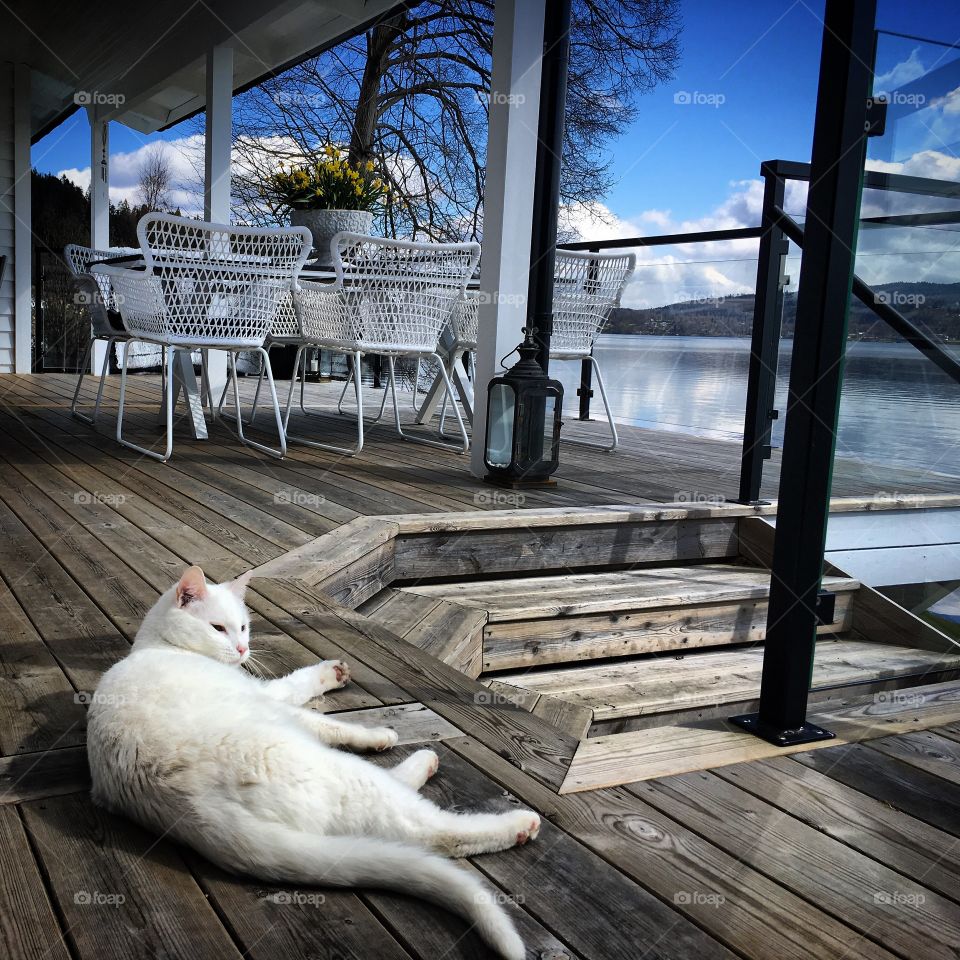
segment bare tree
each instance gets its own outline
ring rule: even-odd
[[[163,212],[170,207],[170,193],[174,177],[172,165],[162,145],[156,142],[146,151],[138,170],[138,198],[146,210]]]
[[[264,177],[280,160],[295,161],[327,142],[348,145],[351,161],[372,160],[394,188],[396,200],[385,214],[384,228],[388,234],[424,235],[433,239],[478,238],[482,232],[482,204],[494,10],[494,0],[426,0],[377,23],[363,35],[334,48],[238,97],[235,113],[235,192],[247,217],[262,222],[273,215],[260,196]],[[564,202],[590,202],[602,197],[611,186],[609,143],[636,117],[638,97],[671,76],[679,56],[679,18],[676,0],[574,0],[562,194]]]

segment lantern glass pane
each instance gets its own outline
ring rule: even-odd
[[[545,413],[543,423],[544,434],[541,449],[541,456],[545,459],[552,459],[553,444],[557,399],[555,395],[548,394],[545,399]]]
[[[486,462],[492,466],[503,467],[509,466],[512,457],[513,441],[515,398],[513,389],[505,383],[492,384],[489,394],[488,407],[486,449]]]

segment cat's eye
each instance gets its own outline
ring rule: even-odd
[[[218,624],[211,624],[217,632],[226,633],[227,631],[224,625]]]
[[[241,628],[241,632],[246,632],[247,630],[247,625],[245,624],[243,624]]]

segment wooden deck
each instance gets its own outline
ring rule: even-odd
[[[281,464],[241,448],[222,424],[204,444],[180,436],[167,466],[140,458],[109,438],[68,417],[71,377],[0,378],[0,904],[0,956],[14,958],[358,958],[480,958],[488,953],[462,922],[420,902],[381,893],[280,888],[226,877],[194,854],[94,808],[85,793],[84,700],[105,668],[124,655],[144,613],[190,561],[218,580],[276,559],[359,517],[510,507],[469,476],[463,457],[399,442],[385,425],[372,431],[362,456],[351,460],[296,446]],[[403,736],[395,756],[429,740],[441,756],[441,771],[425,790],[442,803],[491,809],[520,800],[548,817],[538,842],[469,863],[501,892],[535,957],[956,958],[960,932],[960,685],[940,684],[934,694],[904,690],[891,736],[559,796],[578,742],[540,716],[505,705],[489,710],[476,681],[313,591],[282,579],[258,579],[249,599],[259,644],[277,672],[333,656],[351,661],[355,682],[328,697],[322,709],[352,712],[365,723],[391,722]],[[559,488],[527,495],[522,507],[574,507],[730,496],[735,492],[739,453],[736,445],[625,429],[624,451],[614,456],[566,447]],[[859,465],[838,465],[836,495],[956,492],[956,481],[907,473],[873,475]],[[140,434],[156,439],[155,381],[138,377],[132,391]],[[310,391],[329,406],[333,387]]]

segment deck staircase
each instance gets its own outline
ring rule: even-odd
[[[759,691],[770,584],[770,571],[735,558],[729,562],[658,565],[629,570],[606,570],[395,585],[382,591],[359,608],[366,614],[376,616],[406,640],[430,650],[486,684],[492,697],[503,697],[540,715],[581,739],[682,721],[724,716],[754,705]],[[828,700],[856,690],[860,693],[954,677],[960,668],[960,654],[871,641],[853,626],[854,599],[862,587],[856,579],[832,574],[824,578],[823,588],[835,596],[832,619],[819,627],[811,700]]]

